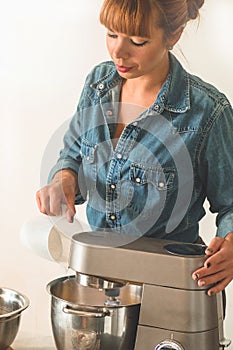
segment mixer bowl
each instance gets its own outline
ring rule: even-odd
[[[26,309],[29,305],[29,301],[27,297],[21,294],[14,290],[5,288],[0,288],[0,350],[6,350],[13,342],[17,334],[19,327],[21,315],[22,311]]]
[[[135,345],[135,340],[139,315],[141,298],[142,286],[130,284],[119,288],[114,295],[111,290],[106,291],[84,286],[77,284],[75,276],[66,276],[53,281],[48,284],[47,289],[52,296],[51,305],[51,317],[52,327],[55,343],[58,350],[133,350]]]

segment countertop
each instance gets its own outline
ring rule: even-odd
[[[28,337],[16,338],[14,344],[6,350],[56,350],[56,347],[54,343],[53,337],[49,336],[41,336],[37,337]],[[225,349],[227,350],[233,350],[233,344],[230,345],[230,346]]]
[[[56,350],[56,348],[54,344],[53,338],[49,336],[45,336],[47,337],[38,337],[34,338],[30,337],[16,337],[15,341],[14,342],[8,350]]]

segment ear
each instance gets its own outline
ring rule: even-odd
[[[179,27],[176,31],[172,33],[170,37],[168,38],[167,42],[167,46],[169,47],[173,47],[179,40],[181,36],[184,29],[184,26],[180,26],[182,27]]]

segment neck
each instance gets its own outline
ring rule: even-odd
[[[148,107],[155,101],[160,90],[162,86],[166,79],[169,72],[169,58],[163,62],[159,68],[154,71],[136,78],[132,79],[126,79],[123,84],[122,93],[122,102],[134,103],[137,101],[141,106]]]

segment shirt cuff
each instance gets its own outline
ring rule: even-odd
[[[230,211],[221,218],[221,221],[220,221],[218,226],[216,235],[220,237],[225,238],[227,234],[233,231],[233,212],[231,211]]]
[[[78,162],[71,159],[60,159],[56,164],[51,170],[48,177],[48,182],[49,184],[52,180],[56,173],[62,170],[69,169],[73,171],[77,174],[78,174],[79,168],[79,164]],[[75,205],[79,205],[84,203],[86,201],[84,197],[85,197],[85,195],[83,196],[79,193],[78,192],[75,198]]]
[[[57,172],[62,170],[67,169],[73,170],[77,175],[79,171],[79,164],[77,161],[70,159],[60,159],[56,164],[51,170],[48,177],[48,182],[49,184],[52,180],[54,176]]]

